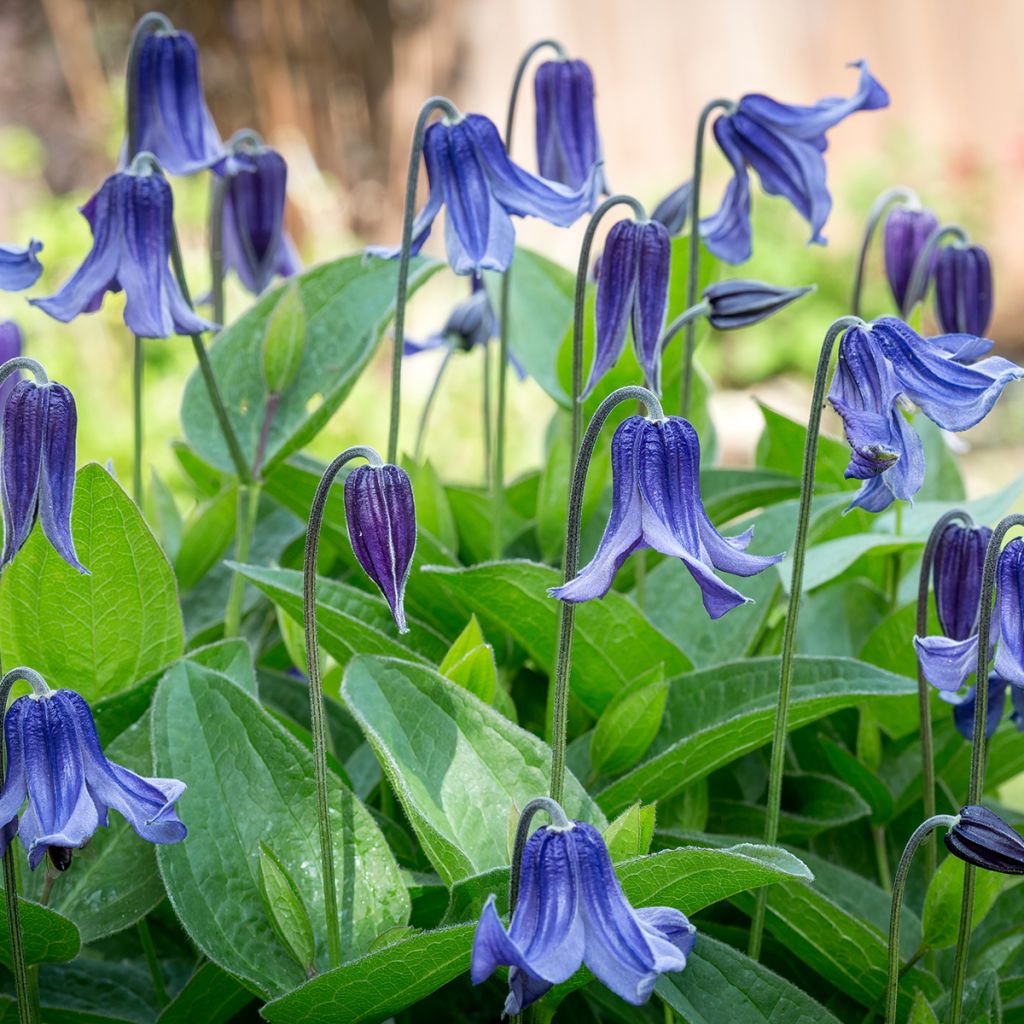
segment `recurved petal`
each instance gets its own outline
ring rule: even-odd
[[[977,647],[978,639],[976,634],[964,640],[954,640],[943,636],[914,637],[913,641],[922,671],[927,681],[941,691],[954,692],[960,688],[977,667],[978,652]]]
[[[608,370],[616,363],[624,348],[637,288],[639,253],[637,244],[640,227],[632,221],[624,219],[616,223],[609,232],[599,267],[595,305],[595,353],[588,380],[583,392],[584,398],[588,395]]]
[[[752,251],[750,216],[750,186],[744,155],[741,150],[731,118],[722,116],[714,124],[714,135],[720,147],[733,169],[733,175],[726,187],[720,207],[715,214],[701,219],[700,226],[701,239],[712,254],[726,262],[734,265],[742,263],[750,258]]]
[[[4,543],[0,566],[8,564],[25,543],[37,518],[43,448],[50,391],[47,387],[40,387],[30,380],[23,380],[16,385],[9,398],[3,413],[2,472],[0,476],[0,499],[3,507]]]
[[[844,515],[857,506],[869,512],[878,513],[885,510],[893,501],[894,497],[886,482],[886,475],[882,475],[864,481],[860,489],[844,512]]]
[[[0,291],[19,291],[32,287],[42,272],[42,266],[36,254],[43,248],[43,243],[33,238],[26,247],[0,245]]]
[[[993,669],[1011,684],[1024,687],[1024,539],[1017,537],[1010,541],[1000,553],[997,565],[996,599],[999,622],[999,641]]]
[[[994,342],[989,339],[969,334],[959,333],[953,333],[935,336],[925,340],[931,345],[958,362],[964,363],[969,365],[988,355],[994,346]]]
[[[73,568],[82,574],[88,575],[88,570],[78,561],[71,531],[71,518],[75,479],[77,413],[73,396],[67,388],[57,383],[45,385],[50,390],[44,435],[39,498],[39,514],[42,531],[59,555]]]

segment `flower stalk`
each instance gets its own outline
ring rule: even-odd
[[[906,302],[908,316],[918,303],[923,302],[927,291],[929,275],[933,258],[940,244],[947,239],[951,238],[965,244],[969,242],[969,236],[963,228],[954,224],[937,227],[928,237],[917,256],[907,289]]]
[[[903,186],[896,186],[880,194],[871,206],[866,220],[864,233],[858,256],[851,298],[851,313],[856,316],[861,316],[861,303],[867,256],[878,225],[889,208],[897,202],[919,203],[918,195],[911,189]]]

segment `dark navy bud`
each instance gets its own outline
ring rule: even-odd
[[[943,530],[936,547],[933,568],[933,581],[937,614],[943,634],[953,640],[965,640],[976,632],[980,601],[983,565],[992,531],[987,527],[966,527],[951,523]]]
[[[595,165],[602,160],[600,137],[596,125],[593,76],[589,67],[583,60],[555,60],[542,63],[537,69],[534,83],[536,106],[536,139],[539,175],[577,190],[586,185]],[[607,192],[603,170],[599,170],[598,192]]]
[[[886,219],[883,232],[884,260],[887,279],[899,312],[904,316],[921,296],[908,296],[907,291],[917,259],[927,239],[938,226],[938,219],[931,211],[923,208],[900,204],[892,208]],[[934,269],[934,259],[928,272]]]
[[[417,535],[413,492],[409,477],[401,467],[388,464],[381,466],[363,465],[352,471],[345,480],[344,495],[347,522],[353,550],[362,568],[377,585],[390,606],[396,624],[401,634],[408,631],[403,605],[405,588],[415,548]]]
[[[750,325],[773,315],[790,303],[814,290],[814,286],[784,288],[753,280],[727,280],[714,283],[704,290],[703,297],[710,305],[709,321],[716,330],[730,330]]]
[[[971,805],[961,809],[958,820],[944,837],[945,845],[953,855],[970,864],[991,871],[1008,874],[1024,874],[1024,838],[1003,819],[991,811],[981,806]]]
[[[692,189],[692,181],[687,181],[666,195],[655,207],[651,214],[651,219],[664,225],[671,236],[679,235],[686,225],[690,210]]]
[[[47,853],[48,858],[53,867],[59,872],[63,872],[70,868],[72,861],[72,849],[58,846],[47,846]]]
[[[944,333],[962,333],[984,336],[990,324],[993,307],[993,284],[991,267],[988,255],[981,246],[953,245],[943,248],[938,254],[935,271],[935,310],[940,325]]]
[[[452,310],[440,333],[445,339],[449,339],[459,348],[466,351],[485,345],[493,337],[497,335],[498,326],[496,317],[487,292],[479,278],[475,278],[470,296],[455,306]]]

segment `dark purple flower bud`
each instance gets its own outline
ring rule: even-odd
[[[627,328],[631,323],[635,355],[649,387],[660,392],[661,336],[668,300],[668,293],[671,240],[665,227],[656,221],[638,222],[623,220],[616,223],[609,232],[601,258],[595,309],[596,346],[594,360],[584,394],[589,394],[601,378],[617,361],[625,345]]]
[[[135,133],[137,152],[150,151],[168,172],[177,175],[189,175],[218,164],[227,154],[205,102],[201,85],[196,43],[188,32],[159,30],[148,34],[142,43],[135,80],[128,85],[135,95]],[[126,153],[129,161],[134,156]]]
[[[54,869],[59,872],[63,872],[70,868],[73,859],[72,850],[69,848],[58,846],[49,846],[47,849],[47,856]]]
[[[929,210],[900,203],[891,209],[885,221],[883,232],[884,260],[886,275],[899,313],[905,316],[921,296],[908,296],[907,291],[916,261],[927,239],[938,226],[938,218]],[[934,270],[934,258],[929,269]]]
[[[557,226],[567,227],[592,208],[601,187],[600,168],[595,167],[587,181],[576,190],[531,174],[510,160],[495,124],[481,115],[471,114],[454,121],[443,120],[432,123],[424,135],[424,158],[429,188],[428,199],[413,223],[411,253],[417,254],[428,237],[434,221],[443,206],[448,210],[445,237],[449,264],[456,274],[478,273],[486,269],[505,271],[510,266],[514,250],[514,229],[511,216],[537,216]],[[398,257],[400,247],[369,247],[369,254],[390,259]]]
[[[27,247],[0,245],[0,291],[19,291],[32,287],[42,272],[42,266],[36,254],[43,248],[42,242],[32,238]]]
[[[584,963],[605,986],[630,1004],[641,1005],[648,1000],[660,974],[684,969],[695,942],[696,929],[679,910],[667,907],[632,908],[615,874],[605,842],[593,826],[576,820],[568,828],[540,827],[525,843],[521,863],[521,891],[507,931],[498,916],[493,895],[486,901],[473,940],[471,979],[474,985],[484,982],[499,966],[509,966],[509,992],[503,1012],[513,1016],[544,995],[554,985],[568,980]]]
[[[126,172],[114,173],[81,209],[92,230],[94,244],[81,266],[53,297],[29,300],[57,320],[67,323],[80,314],[99,310],[106,292],[126,291],[125,324],[138,337],[165,338],[175,333],[189,335],[212,329],[212,324],[195,314],[184,297],[169,265],[173,207],[171,187],[161,174]]]
[[[8,320],[0,322],[0,366],[11,359],[21,355],[23,350],[23,345],[21,332],[16,323]],[[0,416],[8,398],[21,377],[20,371],[14,371],[0,385]]]
[[[935,269],[935,307],[938,320],[944,332],[984,336],[990,323],[993,309],[993,282],[990,261],[986,252],[981,246],[953,244],[942,248],[938,254]]]
[[[964,697],[944,692],[939,693],[941,697],[952,705],[953,720],[957,731],[969,742],[973,740],[973,734],[976,709],[976,687],[972,686]],[[1008,685],[1005,680],[993,673],[989,677],[987,692],[987,708],[985,734],[990,739],[996,731],[1002,719],[1006,701],[1006,692]]]
[[[936,547],[933,565],[933,582],[937,614],[943,634],[954,640],[965,640],[976,632],[981,594],[982,572],[988,545],[992,532],[989,527],[966,527],[951,523],[943,530]]]
[[[71,533],[71,514],[74,489],[77,416],[73,397],[67,387],[53,382],[40,386],[28,379],[16,384],[3,412],[2,464],[0,476],[0,499],[3,507],[4,541],[0,567],[9,564],[24,544],[38,518],[45,536],[56,551],[71,567],[83,574],[89,573],[78,561]]]
[[[705,512],[699,489],[700,451],[698,434],[689,422],[677,416],[654,422],[632,415],[617,428],[611,444],[612,476],[612,510],[595,558],[572,580],[549,591],[550,595],[571,604],[603,597],[611,587],[616,571],[633,551],[645,546],[681,560],[701,589],[705,610],[714,619],[749,600],[717,576],[715,570],[743,577],[753,576],[781,560],[783,555],[759,556],[746,553],[753,535],[752,529],[736,537],[720,536]]]
[[[28,853],[30,866],[34,870],[50,850],[80,848],[89,841],[99,826],[106,826],[109,808],[121,813],[140,837],[154,843],[167,844],[183,840],[187,830],[177,817],[174,805],[186,786],[174,779],[144,778],[108,760],[102,751],[89,705],[77,692],[64,689],[20,697],[9,707],[4,725],[7,755],[6,774],[0,796],[0,822],[14,822],[27,796],[29,806],[18,822],[17,832]]]
[[[683,230],[687,222],[691,205],[692,181],[687,181],[662,198],[651,213],[651,219],[663,224],[671,236],[679,235]]]
[[[223,249],[225,266],[234,269],[243,285],[254,294],[259,294],[268,286],[274,276],[289,277],[302,270],[295,248],[284,227],[287,169],[284,159],[273,149],[265,147],[244,150],[244,160],[235,161],[230,169],[223,210]]]
[[[583,60],[553,60],[538,65],[534,82],[536,107],[536,139],[539,175],[577,190],[585,185],[602,157],[594,107],[594,85],[590,67]],[[598,192],[607,192],[603,169],[598,171],[599,181]]]
[[[405,588],[415,548],[417,535],[413,492],[409,477],[401,467],[388,464],[381,466],[363,465],[352,471],[345,480],[344,495],[347,522],[353,550],[362,568],[377,585],[390,606],[396,624],[401,633],[408,632],[403,605]]]
[[[967,863],[986,870],[1008,874],[1024,874],[1024,838],[1004,820],[993,812],[981,806],[970,805],[962,808],[957,821],[944,836],[945,845],[952,854]]]
[[[740,328],[770,317],[790,303],[814,290],[814,286],[784,288],[757,281],[735,279],[717,282],[707,287],[701,295],[711,308],[707,318],[716,330],[727,330]]]

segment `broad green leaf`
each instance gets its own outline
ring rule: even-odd
[[[757,467],[774,471],[799,480],[802,474],[803,458],[807,432],[806,422],[798,422],[760,402],[759,407],[765,422],[764,430],[757,444],[755,459]],[[823,435],[819,437],[815,474],[815,490],[843,488],[848,489],[850,485],[843,477],[850,458],[848,446],[837,440]]]
[[[227,475],[205,461],[183,441],[175,440],[171,442],[171,448],[185,474],[202,497],[210,498],[219,493],[225,486]]]
[[[655,825],[655,805],[642,805],[637,801],[610,823],[604,834],[604,838],[613,862],[644,856],[649,853]]]
[[[689,1024],[829,1024],[839,1024],[838,1018],[796,986],[733,948],[699,932],[697,941],[684,972],[665,973],[658,981],[655,991]]]
[[[277,938],[299,965],[309,974],[314,970],[313,966],[315,957],[313,931],[309,916],[297,887],[288,870],[265,843],[259,842],[259,886],[265,912]]]
[[[211,960],[267,995],[282,994],[305,981],[305,973],[273,936],[265,916],[258,883],[259,842],[272,848],[295,882],[314,926],[318,965],[325,961],[326,935],[312,760],[310,753],[238,686],[209,670],[186,660],[173,668],[160,681],[154,703],[154,742],[158,775],[187,779],[190,784],[177,806],[190,831],[186,842],[157,848],[159,863],[175,913],[197,946]],[[354,958],[366,950],[380,931],[407,922],[409,899],[391,852],[370,815],[336,777],[329,782],[338,901],[344,955]]]
[[[592,733],[590,745],[590,759],[595,772],[601,774],[618,774],[634,766],[643,756],[654,739],[660,727],[668,692],[663,666],[658,665],[614,696],[599,718]]]
[[[197,584],[227,553],[235,536],[238,499],[238,488],[230,485],[214,497],[197,506],[187,519],[174,565],[175,572],[181,591],[187,591]]]
[[[506,824],[510,814],[520,812],[531,799],[548,791],[551,750],[540,739],[518,727],[460,687],[430,669],[409,662],[361,655],[348,662],[341,688],[343,700],[363,730],[435,870],[448,884],[510,862]],[[583,818],[603,828],[605,820],[575,779],[569,774],[563,804],[570,818]]]
[[[133,502],[110,475],[97,464],[88,464],[78,471],[72,516],[72,530],[80,560],[92,573],[82,577],[63,562],[37,528],[0,581],[0,641],[5,665],[28,665],[40,672],[52,687],[71,687],[89,701],[123,690],[166,666],[184,651],[183,628],[173,573],[161,548]]]
[[[454,551],[458,545],[458,538],[456,526],[447,492],[438,474],[429,460],[418,466],[409,458],[403,458],[402,463],[410,478],[415,498],[415,511],[417,527],[421,527],[437,538],[446,549]]]
[[[858,578],[838,580],[834,585],[804,596],[797,631],[797,649],[805,654],[857,657],[866,636],[879,624],[891,607],[890,597],[868,581]]]
[[[701,496],[708,516],[716,524],[723,524],[761,508],[766,508],[784,501],[793,500],[799,496],[799,478],[772,470],[725,467],[709,467],[701,470],[700,477]]]
[[[195,1024],[200,1020],[205,1024],[227,1024],[240,1011],[254,999],[253,992],[212,962],[206,961],[199,966],[185,984],[159,1016],[157,1024]]]
[[[262,343],[262,365],[264,378],[269,392],[280,394],[286,391],[294,379],[301,364],[306,332],[306,314],[299,280],[293,278],[279,292],[279,297],[266,322],[266,327]]]
[[[499,688],[493,647],[486,643],[475,615],[472,615],[465,629],[451,646],[439,666],[440,673],[472,693],[485,703],[492,704]]]
[[[313,268],[294,279],[307,317],[298,372],[276,406],[270,425],[263,468],[268,471],[315,436],[342,402],[374,352],[393,311],[397,277],[397,262],[366,258],[357,253]],[[233,426],[249,466],[253,461],[266,416],[269,393],[263,371],[262,349],[268,322],[283,290],[296,285],[291,282],[265,294],[241,317],[223,330],[209,348],[209,358]],[[188,443],[197,455],[220,470],[234,470],[199,370],[195,370],[187,381],[180,414]],[[418,257],[410,265],[409,290],[412,294],[441,264]]]
[[[475,612],[487,634],[493,637],[507,631],[537,661],[543,672],[553,670],[558,630],[559,603],[547,595],[547,588],[561,583],[561,577],[553,568],[526,561],[503,561],[460,569],[430,566],[422,571],[430,578],[440,599],[453,602],[468,615]],[[603,600],[577,605],[571,690],[574,696],[591,712],[598,715],[624,684],[661,663],[668,677],[690,668],[686,655],[644,617],[630,600],[612,591]]]
[[[647,759],[625,775],[601,789],[596,797],[604,812],[616,815],[637,799],[648,801],[667,799],[720,766],[770,742],[777,702],[779,658],[751,658],[672,678],[662,726]],[[916,682],[854,660],[796,656],[789,720],[793,730],[841,709],[856,706],[869,697],[881,701],[906,699],[917,693]]]
[[[930,949],[943,949],[953,946],[957,940],[962,899],[965,863],[954,856],[947,856],[939,866],[928,887],[922,917],[923,941]],[[991,909],[997,900],[1005,882],[1004,876],[995,872],[975,870],[975,893],[972,920],[972,927],[977,927]]]
[[[908,1024],[939,1024],[938,1018],[935,1015],[927,1000],[922,993],[916,992],[914,998]]]
[[[173,562],[177,555],[180,546],[183,528],[183,520],[172,492],[154,467],[150,477],[150,497],[156,513],[157,533],[165,554]]]
[[[446,487],[459,538],[458,553],[460,560],[466,564],[485,562],[493,556],[494,532],[494,513],[491,497],[476,487],[450,485]],[[501,523],[501,541],[503,550],[513,548],[518,538],[530,531],[530,521],[515,510],[509,501],[503,509]]]
[[[73,960],[78,955],[81,948],[80,936],[74,924],[60,913],[19,896],[19,907],[26,964],[57,963]],[[0,963],[11,969],[10,946],[7,916],[6,892],[0,889]],[[27,861],[22,860],[23,865],[27,870]]]
[[[893,812],[893,799],[885,783],[878,773],[870,768],[844,748],[821,735],[818,741],[822,751],[835,774],[856,790],[871,808],[871,824],[875,826],[884,824],[890,820]]]

